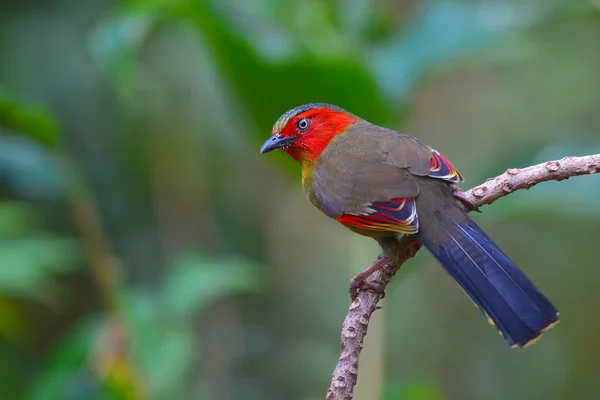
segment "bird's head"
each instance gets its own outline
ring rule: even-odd
[[[321,103],[313,103],[300,106],[288,111],[279,118],[273,128],[272,135],[264,144],[261,149],[262,154],[273,150],[280,149],[286,152],[295,160],[300,163],[307,162],[313,162],[321,153],[335,136],[346,131],[349,126],[359,121],[359,118],[337,106]]]

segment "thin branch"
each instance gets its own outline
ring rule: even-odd
[[[464,193],[465,198],[477,207],[493,203],[496,200],[520,189],[528,189],[539,183],[551,180],[559,181],[574,176],[593,174],[600,172],[600,154],[581,157],[566,157],[560,160],[547,162],[525,168],[518,168],[510,169],[497,177],[489,179],[484,183]],[[326,400],[350,400],[353,396],[353,390],[357,380],[359,358],[371,315],[376,310],[380,295],[371,291],[364,290],[359,292],[356,298],[351,304],[347,315],[342,325],[341,342],[341,353],[336,367],[332,375],[331,383],[326,395]],[[400,241],[401,248],[399,260],[395,263],[389,263],[368,277],[364,282],[369,286],[385,289],[387,285],[403,263],[414,256],[420,248],[421,244],[418,238],[404,236]]]
[[[72,210],[75,225],[79,232],[90,269],[90,274],[97,286],[103,300],[106,316],[95,340],[95,347],[90,357],[91,363],[96,369],[95,371],[102,380],[108,379],[106,374],[117,362],[128,371],[120,384],[130,393],[133,399],[141,399],[148,398],[149,389],[129,350],[131,346],[129,335],[131,329],[125,322],[119,292],[122,286],[118,262],[103,229],[98,211],[89,188],[84,179],[75,167],[73,159],[66,151],[61,160],[64,173],[69,178],[68,197]]]

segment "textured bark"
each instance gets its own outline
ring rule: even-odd
[[[341,353],[336,367],[332,375],[331,383],[326,395],[326,400],[350,400],[353,396],[353,390],[358,378],[358,368],[359,358],[371,315],[375,311],[382,292],[403,263],[414,256],[421,247],[420,241],[415,237],[405,237],[400,240],[401,247],[400,256],[398,262],[387,264],[368,277],[365,281],[366,286],[377,288],[377,291],[361,290],[351,304],[347,315],[342,325],[341,342]],[[464,193],[460,196],[471,203],[475,208],[492,203],[496,200],[520,189],[528,189],[539,183],[551,180],[559,181],[574,176],[600,173],[600,154],[581,157],[566,157],[560,160],[550,161],[525,168],[519,168],[509,169],[504,173],[494,178],[489,179],[484,183]]]

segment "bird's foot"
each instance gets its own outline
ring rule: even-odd
[[[380,299],[381,298],[385,297],[385,291],[380,285],[365,281],[371,274],[385,266],[388,261],[388,259],[381,254],[374,263],[369,267],[354,277],[350,281],[349,290],[350,296],[352,301],[354,301],[360,291],[371,291],[380,295]]]
[[[462,190],[455,186],[453,186],[452,190],[452,194],[461,202],[466,209],[467,211],[471,211],[480,212],[479,207],[474,204],[465,194]]]
[[[351,279],[350,286],[350,292],[351,300],[354,301],[360,291],[369,291],[380,295],[380,299],[383,299],[385,296],[385,291],[380,285],[364,281],[355,285]]]

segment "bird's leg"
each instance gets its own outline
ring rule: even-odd
[[[380,245],[383,252],[372,265],[362,272],[354,277],[350,282],[350,295],[353,302],[356,297],[359,290],[366,290],[374,292],[380,295],[380,298],[385,298],[385,290],[379,285],[364,281],[373,273],[382,268],[387,264],[398,260],[399,252],[400,249],[398,239],[397,237],[382,237],[376,239]]]
[[[371,274],[380,269],[384,266],[389,262],[388,258],[383,255],[379,255],[376,261],[369,267],[351,279],[350,282],[349,292],[350,292],[351,299],[353,302],[360,290],[370,290],[380,294],[382,299],[385,295],[385,292],[379,287],[364,281],[371,275]]]
[[[462,203],[467,210],[468,211],[472,211],[481,212],[477,206],[465,195],[463,191],[456,186],[452,185],[452,193],[454,196],[456,198]]]

